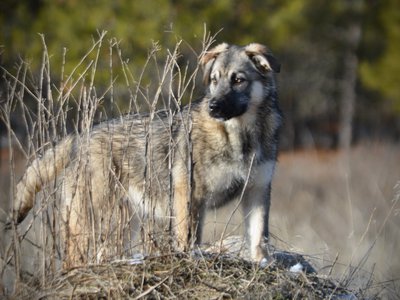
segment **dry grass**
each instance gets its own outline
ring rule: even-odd
[[[0,295],[23,299],[39,298],[44,299],[77,298],[87,299],[110,298],[148,298],[153,299],[180,298],[223,298],[330,299],[342,295],[373,296],[378,294],[393,296],[399,292],[400,261],[397,254],[400,249],[400,223],[398,219],[400,190],[392,190],[400,178],[399,146],[393,145],[374,144],[356,147],[346,156],[339,153],[314,151],[286,153],[281,155],[273,185],[271,229],[273,235],[272,244],[278,249],[307,254],[307,258],[316,268],[319,275],[288,272],[289,265],[275,253],[276,261],[267,268],[261,269],[237,255],[219,255],[217,251],[192,256],[173,252],[167,247],[150,245],[157,248],[143,260],[133,264],[126,252],[121,251],[107,256],[98,255],[90,264],[60,271],[61,248],[57,245],[58,231],[53,223],[58,214],[55,208],[57,185],[42,194],[34,211],[20,227],[1,235],[0,282]],[[8,214],[15,184],[28,163],[41,154],[48,144],[65,136],[67,131],[88,132],[97,118],[105,113],[104,102],[109,100],[117,116],[124,109],[116,103],[119,94],[129,99],[123,106],[129,110],[154,110],[161,106],[168,109],[193,97],[198,65],[192,66],[192,70],[178,65],[180,43],[171,51],[166,51],[166,62],[162,65],[157,59],[158,45],[152,50],[144,70],[134,74],[114,39],[109,40],[109,53],[104,57],[105,36],[100,36],[73,74],[61,74],[62,81],[56,84],[51,82],[49,57],[44,49],[42,73],[37,78],[29,76],[29,66],[22,62],[13,75],[7,73],[5,90],[2,96],[1,118],[10,128],[8,139],[4,143],[8,148],[1,148],[0,217],[3,224]],[[215,244],[224,232],[224,237],[241,233],[242,219],[239,212],[234,212],[234,205],[210,212],[206,219],[205,240],[208,244]],[[95,88],[97,66],[101,60],[110,61],[110,86],[101,92]],[[21,115],[22,127],[27,135],[21,138],[11,125],[10,117],[17,110]],[[34,107],[28,107],[25,101],[27,97],[33,99]],[[157,78],[152,85],[145,79],[149,77]],[[106,243],[97,245],[99,249],[110,246]],[[146,248],[145,241],[140,241],[140,249]],[[211,39],[205,39],[205,47]]]
[[[142,298],[157,299],[289,299],[329,299],[344,296],[350,297],[352,293],[328,279],[304,273],[292,273],[277,266],[271,266],[265,269],[261,269],[249,262],[238,257],[209,254],[195,258],[182,254],[170,254],[156,257],[148,257],[141,262],[133,264],[128,261],[122,261],[74,268],[65,272],[58,273],[53,277],[49,278],[45,287],[40,289],[25,286],[14,296],[19,299],[30,299],[34,298],[47,299],[122,299],[138,299]]]

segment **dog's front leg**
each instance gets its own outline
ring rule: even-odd
[[[245,197],[242,201],[243,214],[245,218],[245,234],[247,243],[252,259],[259,262],[266,256],[268,256],[267,250],[264,244],[267,240],[269,235],[268,228],[269,217],[270,199],[270,185],[266,187],[259,187],[250,189],[245,193]]]
[[[182,251],[188,250],[193,243],[200,244],[201,242],[202,229],[205,211],[205,205],[201,205],[202,202],[191,196],[192,194],[187,180],[183,176],[183,180],[177,180],[174,184],[174,202],[175,224],[175,233],[176,233],[178,249]]]

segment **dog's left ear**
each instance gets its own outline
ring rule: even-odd
[[[203,75],[204,84],[207,85],[209,84],[210,75],[212,67],[213,64],[218,55],[225,51],[230,47],[227,43],[222,43],[209,50],[207,50],[201,58],[200,61],[200,65],[201,65],[203,69],[204,77]]]
[[[251,43],[245,47],[245,52],[250,58],[258,69],[263,73],[270,72],[268,71],[273,71],[276,73],[280,73],[280,64],[276,58],[272,54],[269,49],[265,46],[257,43]]]

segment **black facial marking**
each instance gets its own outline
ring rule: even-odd
[[[216,96],[211,98],[208,103],[209,113],[211,117],[225,121],[235,117],[237,117],[245,113],[247,109],[248,105],[248,97],[243,93],[238,93],[234,91],[230,91],[227,95],[221,96]]]

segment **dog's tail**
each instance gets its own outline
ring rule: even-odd
[[[35,159],[25,172],[23,176],[16,186],[15,196],[13,206],[13,220],[19,223],[25,218],[29,211],[34,205],[36,193],[40,191],[44,185],[55,179],[62,169],[66,167],[70,161],[71,151],[74,139],[73,136],[68,136],[53,148],[49,149],[44,153],[43,157]]]

